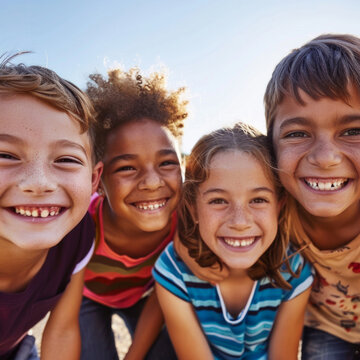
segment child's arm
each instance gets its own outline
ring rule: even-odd
[[[283,302],[279,309],[272,332],[269,348],[269,360],[296,360],[298,352],[299,344],[303,329],[305,309],[310,295],[311,288],[309,288],[291,300]]]
[[[64,293],[55,307],[51,312],[49,319],[45,327],[42,339],[41,350],[41,360],[51,359],[49,360],[64,359],[70,360],[80,359],[81,343],[79,323],[79,312],[82,296],[84,273],[84,269],[71,276],[71,281],[70,281]]]
[[[195,276],[199,278],[212,284],[215,284],[223,280],[228,277],[229,273],[228,268],[224,265],[221,270],[218,264],[209,267],[202,267],[188,254],[188,250],[181,242],[179,238],[178,233],[176,233],[173,240],[175,249],[178,254]]]
[[[175,350],[179,360],[187,360],[191,359],[204,360],[208,360],[213,358],[213,356],[205,336],[199,324],[191,304],[174,295],[156,282],[156,290],[160,305],[164,315],[167,328]]]
[[[143,359],[151,347],[154,342],[157,338],[161,330],[164,323],[164,319],[161,310],[155,291],[153,291],[146,302],[138,321],[134,335],[132,343],[125,357],[125,360],[138,360]]]

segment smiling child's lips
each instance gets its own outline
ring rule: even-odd
[[[304,183],[314,190],[327,191],[332,191],[341,189],[347,185],[349,181],[349,178],[340,177],[338,178],[325,178],[307,177],[303,177],[303,179]]]
[[[47,218],[49,216],[55,216],[59,215],[60,212],[63,207],[59,206],[51,205],[52,206],[44,205],[17,205],[12,208],[15,213],[21,216],[38,218],[37,217],[43,218]]]
[[[252,245],[259,237],[260,236],[251,236],[247,237],[220,237],[226,244],[235,247],[243,247]]]
[[[163,198],[158,200],[145,201],[133,202],[132,204],[137,208],[143,210],[155,210],[161,208],[165,206],[167,201],[167,198]]]

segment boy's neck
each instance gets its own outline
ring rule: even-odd
[[[112,218],[109,213],[106,205],[104,201],[103,216],[103,220],[104,238],[109,247],[115,252],[120,255],[126,255],[130,257],[137,258],[146,256],[155,250],[165,238],[169,235],[171,228],[171,218],[169,221],[168,225],[159,231],[149,232],[144,231],[135,227],[130,224],[124,223],[123,219]]]
[[[317,217],[310,214],[300,207],[299,212],[300,220],[306,233],[314,245],[321,250],[333,250],[341,247],[349,243],[360,234],[360,201],[354,208],[345,210],[343,213],[335,217]]]

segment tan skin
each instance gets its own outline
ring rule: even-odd
[[[299,93],[305,104],[300,104],[294,99],[288,96],[278,105],[273,127],[272,139],[274,144],[278,165],[280,169],[280,179],[284,186],[298,202],[300,220],[307,234],[311,239],[315,246],[322,250],[332,250],[347,244],[360,233],[360,224],[358,220],[360,215],[360,186],[359,182],[360,174],[359,158],[360,154],[360,96],[353,87],[349,86],[349,98],[347,103],[338,99],[322,98],[314,100],[300,89]],[[313,189],[305,182],[309,179],[315,179],[322,182],[337,180],[346,181],[345,185],[334,191],[327,193],[318,189]]]
[[[119,254],[126,254],[131,257],[136,258],[145,256],[155,250],[170,231],[171,222],[165,228],[160,231],[143,233],[143,231],[133,232],[135,231],[128,231],[127,226],[123,227],[121,223],[116,218],[112,216],[109,210],[108,204],[105,199],[103,211],[104,230],[104,234],[106,242],[113,251]]]
[[[105,149],[104,164],[104,170],[101,183],[101,189],[105,197],[103,210],[104,236],[107,244],[115,253],[135,258],[140,258],[146,256],[155,250],[169,234],[171,229],[171,218],[179,199],[180,194],[181,178],[180,159],[175,140],[168,130],[153,120],[145,118],[126,123],[118,127],[108,136]],[[155,292],[149,297],[140,316],[131,347],[126,355],[126,360],[137,359],[142,359],[146,354],[161,330],[164,321]]]
[[[360,232],[359,212],[360,204],[359,202],[358,208],[352,209],[345,214],[335,223],[330,219],[312,216],[308,213],[300,209],[300,220],[308,237],[309,237],[317,248],[321,250],[333,250],[345,245],[352,241]]]
[[[89,134],[81,132],[79,124],[67,114],[29,95],[8,94],[0,97],[0,223],[0,292],[13,293],[24,291],[43,265],[50,248],[57,245],[81,220],[86,213],[92,192],[97,188],[102,168],[101,164],[93,165],[92,160]],[[78,359],[80,354],[80,332],[78,319],[83,286],[83,270],[73,275],[63,294],[51,313],[43,334],[41,349],[42,359]],[[19,211],[31,208],[34,212],[25,217]],[[63,209],[49,218],[50,209]],[[48,209],[47,214],[42,213],[43,209]]]
[[[199,224],[200,235],[209,248],[221,259],[223,265],[227,266],[228,276],[217,283],[227,310],[236,318],[245,307],[249,300],[255,281],[248,276],[247,271],[267,249],[275,238],[277,229],[277,219],[280,206],[272,184],[265,175],[260,164],[251,156],[238,151],[228,151],[214,156],[210,163],[209,177],[199,185],[196,201],[195,217]],[[157,283],[156,288],[160,304],[162,308],[170,336],[179,359],[184,360],[192,358],[203,360],[209,359],[213,357],[205,335],[194,311],[192,304],[179,298]],[[309,289],[294,298],[282,303],[277,314],[269,342],[269,360],[297,359],[298,346],[302,331],[305,307],[310,293]],[[224,244],[224,239],[247,239],[251,241],[254,237],[259,239],[253,248],[243,249],[240,253],[235,244],[233,249]],[[287,331],[290,323],[293,331]]]

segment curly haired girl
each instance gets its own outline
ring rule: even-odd
[[[156,72],[145,78],[137,68],[125,72],[117,69],[109,71],[107,79],[98,74],[91,74],[87,90],[95,108],[98,125],[94,130],[97,160],[102,161],[104,166],[98,195],[94,197],[89,209],[96,223],[97,232],[95,253],[86,270],[84,296],[81,309],[80,322],[82,337],[82,359],[118,359],[111,324],[111,315],[116,314],[122,317],[134,338],[126,359],[141,359],[147,354],[148,359],[173,359],[175,355],[166,331],[162,330],[163,318],[153,288],[152,268],[160,253],[172,239],[176,228],[177,219],[175,211],[180,198],[181,178],[179,143],[182,133],[183,121],[187,117],[186,108],[187,102],[180,99],[184,88],[171,92],[166,89],[164,75]]]

